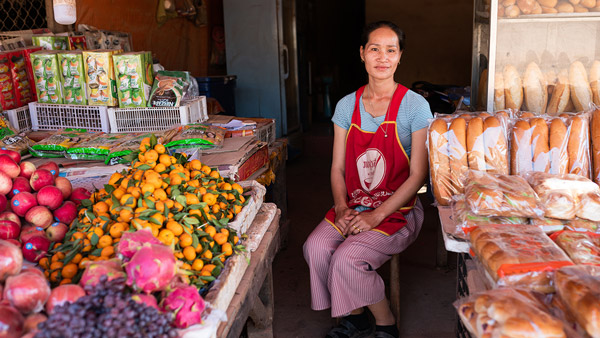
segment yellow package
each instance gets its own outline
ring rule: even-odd
[[[117,90],[117,86],[114,71],[114,67],[112,55],[122,52],[119,50],[94,50],[90,51],[83,51],[83,55],[87,90],[88,103],[91,105],[97,105],[114,106],[118,105]]]

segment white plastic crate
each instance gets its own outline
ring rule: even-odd
[[[32,130],[36,131],[41,130],[55,130],[63,128],[82,128],[91,131],[95,131],[110,132],[110,127],[107,110],[107,106],[93,106],[75,105],[53,104],[45,104],[34,102],[29,104],[29,108],[31,116]]]
[[[206,97],[200,96],[192,100],[186,102],[181,107],[158,107],[136,108],[109,108],[108,113],[112,133],[142,132],[165,130],[177,125],[185,125],[197,122],[203,122],[208,119]]]
[[[30,110],[28,105],[22,107],[10,110],[6,110],[3,112],[8,119],[12,127],[16,129],[20,132],[27,132],[32,130],[32,123],[30,114]]]

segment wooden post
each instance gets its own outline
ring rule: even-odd
[[[396,320],[396,325],[399,329],[400,325],[400,274],[399,270],[400,266],[400,262],[399,253],[392,256],[390,264],[390,306],[393,314]]]
[[[48,29],[52,32],[55,32],[56,26],[59,25],[55,22],[54,18],[53,7],[53,1],[51,0],[45,0],[46,14],[47,25]]]

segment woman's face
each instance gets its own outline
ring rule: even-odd
[[[398,36],[394,31],[387,27],[382,27],[373,31],[369,36],[369,40],[364,48],[360,46],[360,53],[365,65],[366,70],[370,77],[378,79],[385,79],[393,76],[401,57],[402,51],[400,51]]]

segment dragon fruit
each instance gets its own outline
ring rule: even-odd
[[[122,255],[125,260],[131,259],[136,252],[146,243],[153,244],[163,244],[154,236],[149,228],[145,228],[134,232],[124,232],[118,244],[117,248],[117,252]]]
[[[187,285],[179,285],[163,298],[162,305],[164,311],[173,312],[174,324],[177,328],[186,328],[195,324],[201,323],[202,314],[205,308],[205,304],[196,287]]]
[[[162,291],[176,275],[177,271],[176,259],[171,248],[162,244],[144,244],[133,256],[129,262],[124,266],[128,276],[127,283],[129,286],[133,286],[135,290],[146,293],[150,293],[156,291]]]
[[[121,266],[121,261],[117,259],[111,259],[109,260],[97,261],[92,263],[87,266],[81,278],[79,283],[84,289],[88,286],[94,286],[99,283],[101,275],[102,276],[107,274],[108,280],[127,277],[126,276]]]
[[[151,295],[143,294],[135,294],[130,297],[134,300],[134,301],[140,304],[144,304],[149,307],[152,307],[160,311],[160,309],[157,303],[157,301],[155,297]]]

